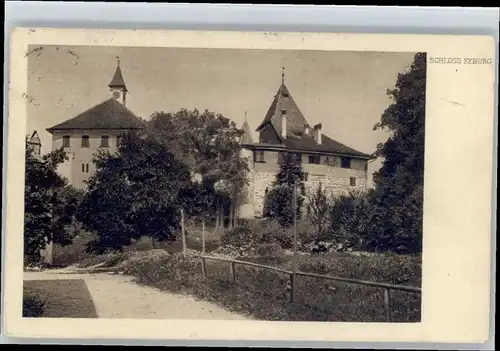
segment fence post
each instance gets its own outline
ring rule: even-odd
[[[202,253],[205,253],[205,222],[203,219],[202,224]]]
[[[384,289],[384,303],[386,320],[387,322],[391,322],[391,316],[390,297],[390,290],[391,289],[388,288]]]
[[[206,279],[207,278],[206,265],[205,258],[202,257],[202,275],[203,279]]]
[[[183,256],[186,256],[186,239],[185,235],[184,218],[184,212],[182,208],[181,211],[181,226],[182,240],[183,252]]]
[[[295,286],[294,282],[295,278],[295,274],[291,273],[290,275],[289,273],[289,281],[290,297],[290,301],[293,303],[295,299]]]
[[[234,262],[230,262],[230,272],[233,283],[234,283],[236,279],[235,272],[235,264]]]

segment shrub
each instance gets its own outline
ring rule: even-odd
[[[266,244],[261,244],[257,246],[256,251],[257,255],[263,257],[275,257],[279,256],[283,254],[283,250],[281,246],[275,243],[270,243]]]
[[[305,219],[300,221],[299,221],[296,228],[297,232],[297,239],[300,246],[304,245],[305,244],[311,243],[319,239],[318,237],[319,235],[316,229],[312,223],[311,221]]]
[[[156,248],[156,244],[152,237],[148,237],[146,236],[144,237],[140,237],[139,239],[135,240],[132,241],[131,245],[130,245],[125,249],[132,251],[147,251],[152,250]]]
[[[91,242],[97,238],[95,235],[82,231],[73,238],[73,242],[71,244],[63,246],[59,245],[54,245],[53,256],[53,265],[61,267],[68,266],[74,264],[79,263],[87,258],[93,254],[88,250],[88,246]]]
[[[41,317],[44,311],[45,306],[46,302],[40,298],[38,294],[30,292],[24,292],[23,301],[23,317],[27,318],[34,317]]]
[[[272,220],[261,221],[261,223],[255,227],[255,230],[260,233],[262,243],[277,243],[284,249],[291,249],[293,246],[293,228],[283,227],[276,221]],[[307,243],[314,241],[317,235],[315,230],[311,223],[307,219],[303,219],[297,222],[296,229],[298,247],[301,248]]]
[[[293,245],[293,236],[291,232],[283,229],[279,229],[276,231],[265,231],[262,236],[261,242],[270,244],[274,243],[278,244],[281,248],[286,249],[291,249]]]
[[[248,226],[242,226],[236,227],[226,232],[221,235],[221,241],[222,245],[227,246],[234,246],[239,248],[240,250],[245,251],[256,245],[259,240],[258,234]]]
[[[373,207],[371,193],[367,193],[362,191],[351,191],[334,199],[332,204],[330,230],[322,239],[325,240],[331,240],[342,245],[345,248],[365,249],[366,245],[366,241],[370,234],[371,230],[371,222],[373,214]]]
[[[317,233],[321,234],[327,227],[329,222],[328,219],[328,213],[330,212],[332,200],[330,194],[326,192],[321,183],[319,185],[309,196],[309,200],[307,210],[308,217],[313,225],[314,225]]]

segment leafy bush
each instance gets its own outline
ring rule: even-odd
[[[221,241],[222,245],[227,246],[234,246],[240,248],[240,250],[245,251],[249,249],[259,242],[259,237],[255,230],[253,230],[248,226],[242,226],[236,227],[226,232],[221,235]]]
[[[140,238],[132,241],[131,245],[127,246],[127,250],[134,251],[147,251],[152,250],[156,248],[155,240],[151,237],[142,237]]]
[[[62,246],[63,245],[54,245],[53,254],[53,265],[60,267],[68,266],[74,264],[79,263],[83,260],[94,254],[88,251],[89,244],[93,242],[97,237],[93,234],[82,231],[74,237],[71,244]]]
[[[330,231],[321,239],[332,240],[341,244],[346,248],[366,249],[366,245],[371,229],[371,223],[373,212],[373,207],[371,199],[371,193],[353,190],[343,194],[333,200],[330,216]]]
[[[322,234],[325,229],[327,229],[329,223],[328,216],[329,212],[331,209],[332,197],[326,192],[321,183],[319,185],[312,194],[309,195],[309,200],[307,208],[307,212],[309,220],[315,227],[317,233]]]
[[[44,300],[42,300],[38,294],[30,292],[24,292],[23,301],[23,317],[27,318],[34,317],[42,317],[46,303]]]
[[[260,233],[260,243],[276,243],[280,245],[283,249],[290,249],[293,244],[293,237],[292,230],[281,226],[278,221],[272,220],[268,220],[260,223],[254,230]]]
[[[283,254],[283,250],[281,246],[275,243],[270,243],[266,244],[261,244],[257,246],[256,250],[256,254],[261,257],[275,257],[279,256]]]

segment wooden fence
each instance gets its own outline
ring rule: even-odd
[[[397,290],[412,293],[421,294],[421,288],[401,285],[394,285],[390,284],[344,278],[318,274],[296,271],[295,273],[287,270],[255,263],[224,258],[200,255],[202,266],[202,274],[204,279],[208,279],[206,260],[212,260],[228,262],[232,281],[236,282],[236,273],[235,269],[236,265],[243,265],[256,267],[261,269],[265,269],[274,271],[288,275],[290,280],[290,295],[292,304],[295,300],[296,292],[296,284],[295,284],[297,276],[303,276],[328,280],[338,281],[340,282],[384,289],[384,304],[386,320],[387,322],[391,322],[391,290]]]

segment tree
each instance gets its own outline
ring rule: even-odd
[[[378,245],[382,249],[394,248],[396,251],[405,252],[409,251],[420,252],[422,248],[423,190],[424,168],[425,120],[426,64],[426,53],[417,53],[409,71],[398,75],[395,88],[387,92],[394,102],[384,112],[379,123],[374,126],[374,130],[389,130],[392,134],[385,143],[378,145],[375,155],[384,159],[381,169],[374,174],[376,218],[374,231],[380,239]]]
[[[158,142],[154,139],[140,133],[125,134],[116,154],[98,153],[95,158],[96,171],[87,182],[88,191],[80,207],[78,217],[87,230],[98,233],[99,239],[95,246],[104,249],[120,249],[125,245],[130,244],[131,240],[143,236],[149,236],[159,240],[166,240],[173,239],[179,228],[180,212],[182,205],[180,194],[191,185],[189,172],[185,165],[176,158],[165,145]]]
[[[351,247],[362,250],[371,250],[378,247],[372,245],[382,242],[379,236],[372,238],[373,234],[371,225],[374,214],[373,203],[373,189],[366,191],[361,191],[353,189],[333,199],[329,209],[330,221],[329,234],[337,243],[341,243],[344,249]]]
[[[304,176],[300,155],[293,154],[286,154],[280,165],[280,169],[276,176],[273,186],[269,193],[267,198],[268,204],[269,216],[278,220],[282,226],[289,226],[293,224],[294,211],[293,206],[293,189],[296,184],[298,193],[297,195],[296,212],[296,218],[299,219],[302,213],[302,208],[304,200],[303,197],[305,195]]]
[[[216,193],[216,184],[224,184],[224,192],[218,192],[217,197],[207,197],[206,201],[215,201],[218,205],[228,198],[232,200],[232,213],[235,209],[235,201],[246,184],[246,172],[248,172],[248,163],[240,157],[240,148],[239,139],[242,134],[242,130],[238,128],[234,122],[220,114],[213,113],[207,110],[203,111],[183,109],[174,114],[161,112],[153,114],[148,126],[148,133],[159,142],[167,146],[172,153],[187,166],[192,175],[199,174],[202,179],[201,183],[206,189],[208,193]],[[214,215],[214,208],[210,208],[210,204],[206,204],[205,212],[210,211]]]
[[[37,157],[32,148],[27,147],[25,154],[26,171],[25,180],[25,205],[24,228],[24,255],[26,264],[40,262],[40,250],[45,249],[47,244],[52,242],[64,245],[71,243],[71,236],[66,227],[72,222],[75,213],[78,200],[78,191],[67,184],[67,180],[57,173],[57,166],[65,161],[66,156],[62,149],[53,151],[41,157]]]
[[[315,227],[318,235],[322,235],[324,230],[327,228],[329,220],[328,216],[331,209],[331,203],[330,198],[323,187],[321,183],[309,197],[308,210],[308,215],[311,222]]]

